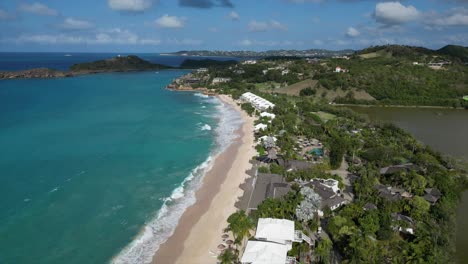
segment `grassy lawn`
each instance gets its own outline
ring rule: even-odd
[[[320,111],[318,112],[314,112],[312,113],[318,116],[319,116],[322,121],[326,122],[330,120],[335,119],[336,117],[335,115],[325,112]]]

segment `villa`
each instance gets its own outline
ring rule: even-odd
[[[217,77],[212,80],[212,84],[226,83],[231,81],[231,78],[227,78]]]
[[[267,129],[267,125],[265,124],[260,124],[262,123],[255,125],[254,130],[256,132],[257,132]]]
[[[317,209],[317,213],[321,218],[324,214],[324,210],[328,207],[333,211],[337,209],[348,202],[345,199],[339,195],[341,192],[338,186],[339,182],[333,179],[313,179],[309,182],[303,185],[309,187],[316,193],[320,196],[321,201],[318,211]]]
[[[253,65],[257,63],[257,60],[245,60],[247,61],[243,61],[242,64],[247,65]]]
[[[304,241],[311,244],[311,239],[304,234],[300,230],[295,230],[294,221],[285,219],[263,218],[259,218],[257,226],[256,233],[254,237],[257,240],[249,240],[247,244],[240,262],[246,264],[290,264],[297,263],[295,258],[287,256],[287,252],[292,249],[292,244],[295,242],[301,243]]]
[[[263,112],[259,115],[262,117],[266,117],[271,119],[275,119],[276,115],[271,113],[265,112]]]
[[[267,100],[252,93],[248,92],[242,94],[240,98],[243,100],[243,101],[251,103],[257,110],[264,111],[268,109],[276,107],[275,106],[275,105]]]

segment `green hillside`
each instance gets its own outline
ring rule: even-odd
[[[459,107],[467,105],[462,96],[468,95],[468,67],[459,60],[454,55],[441,55],[440,51],[435,51],[424,48],[390,45],[368,48],[358,53],[348,60],[340,59],[331,59],[316,67],[316,73],[314,79],[318,80],[320,85],[329,90],[343,89],[351,92],[347,96],[334,100],[340,103],[357,103],[380,104],[454,106]],[[352,89],[364,90],[377,100],[373,102],[355,100],[351,93]],[[338,66],[347,69],[348,73],[335,73],[334,69]],[[440,67],[434,67],[430,64],[442,61],[451,63]],[[451,50],[460,50],[456,48]]]

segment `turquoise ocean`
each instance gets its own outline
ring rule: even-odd
[[[239,128],[241,121],[239,114],[216,99],[192,93],[173,92],[163,89],[166,85],[187,71],[162,71],[158,72],[101,74],[59,79],[0,80],[0,263],[148,263],[157,249],[173,232],[178,220],[186,208],[195,202],[194,194],[215,155],[229,145],[235,137],[233,131]]]

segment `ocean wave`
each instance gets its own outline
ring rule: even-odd
[[[205,98],[210,98],[208,97],[210,96],[206,95],[199,93],[194,93],[194,96]]]
[[[195,203],[195,193],[202,181],[204,173],[211,168],[212,162],[211,156],[201,164],[191,171],[188,177],[172,192],[171,196],[164,199],[164,203],[154,219],[148,223],[136,238],[117,256],[110,263],[119,264],[126,264],[147,263],[151,262],[154,254],[158,249],[160,245],[166,241],[173,233],[181,216],[187,208]]]
[[[201,128],[202,131],[207,130],[209,131],[212,130],[211,126],[207,124],[204,124]]]
[[[174,232],[180,218],[187,208],[194,204],[196,200],[195,193],[201,185],[205,174],[211,167],[216,156],[227,148],[238,136],[235,132],[240,128],[242,121],[240,114],[233,108],[221,102],[216,98],[210,97],[207,101],[214,103],[217,110],[214,117],[219,120],[214,130],[215,134],[215,146],[210,156],[201,164],[192,170],[179,186],[173,190],[170,196],[163,199],[163,205],[157,213],[155,218],[149,222],[129,245],[118,255],[110,261],[114,264],[124,264],[151,263],[154,254],[159,248]]]

